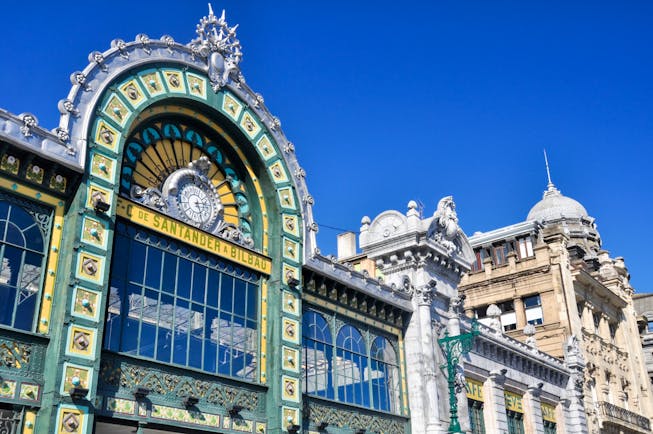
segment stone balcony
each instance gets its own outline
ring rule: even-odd
[[[610,403],[602,401],[598,403],[598,408],[603,427],[607,429],[607,425],[625,427],[632,431],[639,433],[651,433],[650,419],[648,418],[626,409]]]

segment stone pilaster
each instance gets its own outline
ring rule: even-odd
[[[543,383],[529,386],[527,392],[522,399],[522,403],[524,410],[524,422],[525,434],[544,434],[544,429],[540,397]]]
[[[507,418],[506,414],[504,390],[506,368],[501,370],[496,370],[491,372],[483,387],[484,404],[483,415],[484,413],[485,431],[488,433],[503,433],[508,431]]]

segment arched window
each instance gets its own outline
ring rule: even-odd
[[[20,205],[14,200],[0,199],[0,306],[0,324],[24,330],[31,331],[34,326],[35,315],[37,308],[46,256],[45,251],[47,244],[45,240],[49,229],[51,214],[45,210],[36,210],[35,205],[25,203]],[[26,210],[28,206],[33,209],[31,213]]]
[[[259,276],[225,261],[209,257],[198,251],[135,227],[119,222],[116,227],[104,345],[109,350],[155,359],[162,362],[191,367],[205,371],[254,381],[257,377],[258,353],[258,310]]]
[[[395,350],[387,338],[381,337],[377,337],[373,342],[371,346],[371,363],[370,376],[372,389],[373,403],[373,408],[384,411],[397,412],[399,405],[399,371],[397,358]]]
[[[333,349],[332,339],[332,335],[327,322],[323,316],[313,311],[306,311],[303,317],[303,369],[304,373],[303,382],[303,390],[309,394],[334,399],[334,394],[332,371]]]
[[[369,384],[366,377],[368,370],[368,361],[367,354],[363,337],[357,329],[350,325],[344,325],[340,330],[337,336],[336,346],[335,374],[337,385],[337,393],[339,401],[370,407]]]

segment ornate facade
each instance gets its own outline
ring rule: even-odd
[[[113,40],[108,50],[91,52],[87,68],[72,74],[70,95],[59,103],[60,123],[52,132],[40,127],[35,115],[0,112],[0,295],[4,305],[0,320],[0,351],[4,362],[0,370],[0,431],[15,433],[168,433],[209,432],[258,434],[307,431],[401,433],[410,431],[404,343],[405,325],[413,311],[409,296],[319,254],[305,173],[295,157],[294,146],[284,135],[279,120],[266,109],[262,96],[248,87],[238,65],[243,55],[234,27],[212,11],[199,22],[196,39],[184,45],[167,36],[155,40],[142,33],[133,41]]]
[[[459,226],[453,198],[445,197],[439,203],[433,217],[421,218],[415,202],[411,201],[405,214],[394,210],[385,211],[372,220],[366,216],[362,220],[359,242],[362,253],[356,255],[356,236],[351,233],[341,235],[338,243],[340,261],[363,273],[376,276],[399,292],[410,296],[414,311],[407,325],[405,345],[412,433],[438,433],[451,432],[451,410],[456,407],[461,431],[476,433],[587,433],[580,383],[585,363],[575,340],[569,341],[564,362],[541,351],[532,343],[528,345],[504,335],[501,331],[482,325],[466,354],[458,350],[447,353],[444,342],[469,333],[474,327],[464,315],[463,306],[468,302],[460,297],[457,288],[461,277],[469,270],[474,258],[472,246]],[[458,359],[458,369],[451,372],[447,370],[452,358]]]
[[[586,364],[582,393],[590,433],[650,433],[650,419],[653,414],[653,400],[640,345],[633,301],[633,292],[623,258],[612,258],[607,251],[601,249],[601,241],[594,221],[580,203],[562,195],[550,181],[543,198],[531,209],[526,221],[484,233],[476,233],[469,239],[474,251],[472,270],[461,279],[460,292],[467,297],[466,313],[516,339],[525,340],[528,333],[540,349],[558,358],[565,357],[565,344],[572,338],[577,340]]]

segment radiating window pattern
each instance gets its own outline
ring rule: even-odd
[[[400,384],[398,360],[395,346],[385,337],[376,335],[372,330],[364,329],[342,321],[339,317],[307,309],[303,315],[303,390],[308,394],[389,412],[400,413]]]
[[[106,349],[198,369],[208,372],[252,380],[256,380],[258,345],[258,311],[259,275],[206,255],[186,246],[119,222],[116,230],[104,344]]]
[[[485,434],[483,410],[484,403],[483,402],[471,399],[468,399],[468,407],[469,417],[470,423],[471,433],[476,434]]]
[[[15,199],[5,199],[0,196],[0,306],[0,324],[28,331],[33,330],[36,311],[38,307],[38,303],[46,257],[45,253],[51,217],[51,212],[44,210],[37,210],[37,206]]]

